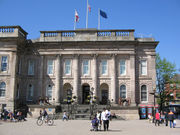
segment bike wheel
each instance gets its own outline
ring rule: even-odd
[[[38,126],[41,126],[43,124],[43,120],[42,119],[38,119],[36,123],[37,123]]]
[[[52,119],[49,119],[47,122],[48,125],[51,126],[55,123],[54,122]]]

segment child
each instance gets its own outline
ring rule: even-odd
[[[92,127],[91,131],[98,131],[98,120],[96,116],[95,116],[91,122]]]
[[[63,122],[66,118],[66,121],[68,121],[68,118],[66,114],[66,111],[64,111],[63,116]]]

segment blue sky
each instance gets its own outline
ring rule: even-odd
[[[101,18],[101,29],[135,29],[135,36],[148,36],[152,35],[155,39],[160,42],[157,48],[157,52],[159,52],[161,57],[165,58],[171,62],[176,64],[177,69],[180,69],[180,41],[179,43],[180,35],[180,0],[89,0],[89,5],[90,3],[92,11],[89,15],[89,28],[98,28],[98,7],[107,13],[108,19]],[[87,0],[0,0],[0,26],[9,25],[20,25],[23,29],[29,33],[28,38],[34,39],[40,37],[40,30],[73,30],[74,26],[74,10],[77,9],[80,19],[79,23],[77,23],[77,28],[86,28],[86,4]]]

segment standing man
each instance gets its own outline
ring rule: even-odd
[[[101,115],[101,120],[103,121],[104,131],[108,130],[107,123],[107,119],[106,110],[107,109],[103,108],[103,111]]]
[[[168,114],[168,118],[170,122],[170,128],[172,128],[172,124],[173,124],[173,128],[175,128],[174,122],[175,116],[173,112],[172,111],[171,109],[170,112]]]

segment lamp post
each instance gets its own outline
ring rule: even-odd
[[[94,88],[92,87],[90,92],[89,90],[90,98],[89,102],[90,100],[90,120],[92,115],[93,115],[93,96]]]
[[[71,104],[72,96],[72,88],[68,90],[67,93],[67,98],[68,110],[68,119],[69,117],[70,112],[69,109],[69,104]]]
[[[153,120],[153,124],[154,122],[155,118],[154,120],[155,116],[155,100],[156,88],[152,90],[154,91],[149,94],[153,95],[154,99],[154,103],[153,112],[153,117],[154,115]]]

